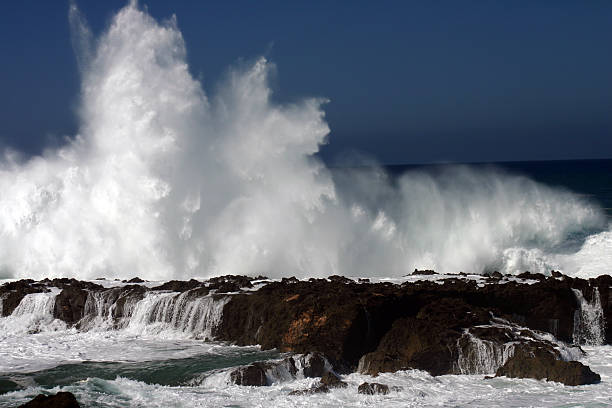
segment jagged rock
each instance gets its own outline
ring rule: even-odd
[[[212,278],[208,280],[208,289],[216,289],[218,293],[240,292],[241,288],[249,288],[253,287],[251,281],[254,279],[249,277],[240,275],[227,275],[223,276]]]
[[[415,269],[412,275],[433,275],[438,274],[433,270],[421,270]]]
[[[7,316],[11,314],[21,301],[27,294],[45,292],[50,291],[45,285],[29,279],[28,279],[5,283],[0,288],[0,298],[2,301],[2,316]]]
[[[284,352],[306,353],[316,351],[324,352],[334,366],[342,371],[350,371],[365,352],[373,350],[381,337],[390,326],[400,310],[411,310],[410,300],[396,298],[390,294],[400,288],[390,284],[346,283],[316,279],[305,282],[294,279],[285,279],[280,282],[269,283],[257,291],[233,296],[223,309],[224,317],[218,332],[220,339],[234,341],[240,344],[259,344],[265,349],[276,348]]]
[[[358,370],[363,373],[375,375],[381,372],[391,372],[404,369],[413,368],[427,371],[433,375],[439,375],[452,373],[457,360],[457,342],[463,333],[462,327],[467,327],[488,322],[490,317],[484,309],[471,307],[460,299],[443,299],[438,302],[433,302],[421,308],[416,318],[405,318],[397,319],[389,331],[384,335],[375,351],[366,354],[360,359]]]
[[[328,393],[330,390],[330,388],[324,385],[319,385],[312,388],[303,390],[295,390],[290,392],[289,395],[293,396],[300,395],[309,395],[319,393]]]
[[[363,394],[370,395],[381,394],[385,395],[389,393],[389,386],[385,385],[385,384],[365,382],[358,386],[358,393]]]
[[[47,291],[52,287],[63,289],[56,299],[54,311],[56,317],[72,325],[83,321],[88,296],[113,305],[110,318],[120,327],[132,309],[124,306],[141,300],[149,290],[187,292],[187,299],[209,296],[209,291],[217,291],[213,298],[224,298],[222,319],[213,332],[218,340],[244,345],[260,344],[262,348],[304,354],[312,352],[323,353],[338,373],[352,372],[356,369],[373,374],[407,368],[421,368],[433,374],[455,373],[460,351],[470,346],[465,330],[478,338],[497,346],[507,343],[512,330],[485,328],[493,315],[523,326],[523,331],[535,330],[548,332],[567,343],[573,340],[575,312],[581,308],[573,289],[580,289],[587,302],[600,301],[606,321],[612,319],[612,277],[604,276],[589,280],[567,277],[562,279],[542,278],[533,274],[521,274],[524,278],[536,281],[528,283],[507,278],[500,284],[494,279],[488,284],[482,285],[464,274],[434,281],[406,282],[402,284],[358,282],[340,276],[304,281],[290,278],[264,283],[258,290],[242,291],[243,287],[252,287],[253,278],[242,276],[221,276],[202,282],[195,280],[186,282],[172,281],[152,289],[137,285],[130,285],[108,289],[94,283],[65,279],[46,280],[39,282],[28,280],[13,282],[0,286],[0,296],[3,300],[3,315],[10,314],[26,294]],[[324,360],[312,355],[311,376],[324,376],[328,369]],[[605,339],[609,344],[612,339],[612,324],[605,325]],[[88,313],[97,314],[91,301]],[[261,370],[275,370],[266,364]]]
[[[551,270],[551,276],[555,278],[561,278],[565,276],[566,275],[564,275],[560,272],[559,271]]]
[[[312,353],[305,355],[298,355],[288,357],[279,361],[265,361],[255,362],[247,366],[240,367],[236,369],[229,375],[232,382],[238,385],[270,385],[270,380],[295,379],[298,372],[298,366],[302,371],[303,376],[307,378],[324,377],[329,373],[331,367],[325,356],[319,353]],[[325,385],[333,386],[334,378],[328,378],[329,384]],[[263,378],[257,373],[263,373]]]
[[[458,299],[466,305],[459,313],[454,313],[453,308],[448,308],[449,316],[448,321],[455,321],[452,330],[456,330],[455,337],[461,334],[460,328],[480,323],[472,319],[474,311],[487,316],[489,312],[529,328],[549,332],[567,343],[572,341],[575,311],[579,308],[572,287],[590,284],[586,281],[573,279],[544,279],[528,285],[513,281],[502,284],[492,283],[481,287],[473,280],[458,277],[435,282],[408,282],[403,284],[352,282],[336,280],[311,279],[306,282],[287,277],[280,282],[271,282],[253,293],[233,295],[224,308],[224,318],[218,333],[221,340],[234,341],[241,345],[260,344],[264,349],[277,348],[282,351],[302,352],[323,351],[340,371],[353,371],[361,357],[368,353],[374,352],[395,321],[399,319],[418,318],[422,320],[431,320],[422,309],[426,305],[446,302],[446,299]],[[600,292],[605,313],[612,314],[607,287]],[[608,325],[606,334],[612,333]],[[430,312],[436,314],[435,306]],[[442,317],[447,311],[440,311]],[[444,326],[451,327],[445,321]]]
[[[56,287],[62,289],[68,287],[74,287],[82,289],[91,290],[100,290],[104,288],[100,285],[92,282],[86,281],[82,281],[72,278],[56,278],[52,280],[46,279],[39,282],[44,284],[49,287]]]
[[[496,371],[496,376],[504,376],[512,378],[532,378],[540,380],[545,379],[573,386],[580,385],[597,383],[601,380],[599,375],[590,370],[590,368],[577,361],[563,361],[556,350],[537,345],[531,344],[523,344],[515,349],[514,355],[502,366]]]
[[[264,368],[260,363],[254,363],[249,365],[238,368],[231,372],[230,377],[231,382],[237,385],[250,386],[267,386],[268,384]]]
[[[348,384],[341,380],[341,378],[337,375],[331,371],[329,371],[325,374],[324,374],[320,381],[322,385],[323,385],[329,388],[343,388],[347,386],[347,385]]]
[[[546,276],[540,273],[532,273],[528,271],[522,273],[517,275],[517,277],[521,279],[540,280],[545,280]]]
[[[344,388],[348,386],[347,382],[342,381],[340,377],[333,372],[328,370],[322,377],[319,383],[315,386],[309,389],[301,390],[296,390],[289,393],[289,395],[306,395],[318,393],[325,393],[329,392],[333,388]]]
[[[397,320],[383,338],[375,351],[365,354],[359,361],[358,372],[375,375],[381,372],[392,372],[405,369],[414,368],[428,371],[433,375],[440,375],[450,373],[456,358],[454,351],[457,339],[461,336],[461,332],[444,327],[439,324],[413,318],[403,318]]]
[[[75,396],[69,392],[59,392],[54,395],[47,395],[41,394],[37,395],[34,399],[25,404],[22,405],[18,408],[79,408],[80,406],[77,401]]]
[[[323,354],[317,352],[308,354],[304,357],[302,362],[303,372],[304,376],[308,378],[323,377],[328,370],[329,363]]]
[[[202,287],[203,283],[194,279],[187,281],[183,281],[173,280],[166,282],[163,284],[152,288],[152,290],[165,290],[177,292],[182,292],[196,288]]]
[[[0,299],[2,299],[2,316],[6,316],[10,315],[26,295],[35,293],[48,292],[51,287],[66,289],[70,292],[59,298],[63,303],[61,307],[71,303],[75,305],[75,309],[76,315],[73,315],[72,310],[67,310],[63,316],[68,323],[75,323],[75,316],[79,314],[78,306],[82,300],[81,298],[84,290],[99,290],[104,288],[95,283],[65,278],[60,278],[51,280],[47,279],[37,282],[30,280],[21,280],[4,284],[0,288]]]
[[[69,324],[74,324],[80,320],[83,317],[85,304],[88,296],[88,292],[80,287],[74,286],[68,286],[61,291],[56,298],[54,308],[54,317],[63,321]]]
[[[332,282],[345,283],[345,284],[354,282],[352,280],[343,276],[336,275],[332,275],[328,277],[328,280]]]

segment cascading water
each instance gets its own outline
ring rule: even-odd
[[[106,291],[89,293],[85,306],[84,316],[79,325],[82,330],[91,330],[95,331],[117,329],[122,330],[127,333],[139,335],[157,335],[163,337],[172,337],[195,338],[209,340],[214,339],[214,331],[221,322],[223,308],[229,299],[212,295],[198,296],[189,291],[181,293],[172,292],[150,293],[134,293],[122,288],[115,288]]]
[[[49,292],[26,294],[24,297],[11,315],[18,317],[19,316],[31,315],[40,317],[51,316],[55,302],[55,298],[60,291],[53,290]]]
[[[84,316],[79,323],[80,328],[84,330],[106,330],[116,328],[124,328],[128,323],[137,302],[142,299],[142,294],[121,288],[113,288],[108,290],[100,292],[94,291],[89,292],[84,307]]]
[[[575,344],[596,345],[602,345],[605,341],[605,320],[598,286],[594,287],[591,303],[586,300],[581,290],[577,289],[572,289],[577,301],[579,307],[574,314],[574,322],[573,341]]]
[[[56,297],[60,291],[56,288],[51,288],[50,292],[34,293],[25,295],[11,315],[4,318],[0,317],[0,331],[4,331],[6,334],[35,333],[42,331],[55,331],[65,328],[65,324],[58,320],[54,319],[53,312]]]
[[[457,341],[458,357],[455,369],[455,372],[461,374],[495,374],[498,368],[505,364],[507,360],[513,356],[514,352],[514,346],[511,342],[500,345],[490,341],[480,339],[468,331],[470,330],[465,330],[463,336]]]
[[[191,297],[190,292],[178,293],[150,293],[142,300],[135,305],[132,315],[127,326],[126,331],[139,334],[153,334],[165,336],[178,334],[203,339],[210,340],[214,339],[214,331],[221,321],[223,308],[229,299],[224,297],[217,299],[212,295],[201,297]]]

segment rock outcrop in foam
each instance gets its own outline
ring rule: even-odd
[[[573,385],[598,381],[598,376],[580,363],[567,361],[580,355],[569,344],[595,338],[609,344],[612,337],[609,321],[612,316],[611,276],[587,280],[572,278],[556,273],[550,277],[525,272],[517,277],[493,273],[483,277],[456,275],[439,275],[428,272],[421,281],[418,274],[401,284],[355,280],[339,276],[303,281],[293,278],[271,281],[262,277],[224,276],[204,281],[172,281],[153,287],[143,282],[124,283],[108,289],[95,283],[64,279],[10,282],[0,287],[4,315],[9,315],[27,294],[61,289],[55,300],[54,317],[84,331],[102,322],[112,329],[156,326],[160,330],[176,330],[196,338],[215,339],[241,345],[260,345],[264,348],[299,354],[321,353],[336,373],[361,372],[371,374],[408,369],[422,369],[433,375],[452,374],[493,374],[515,377],[545,378]],[[264,383],[262,374],[270,370],[269,362],[238,370],[234,383]],[[588,319],[585,310],[595,308],[599,319]],[[599,336],[584,336],[585,328]],[[533,350],[541,350],[530,360]]]

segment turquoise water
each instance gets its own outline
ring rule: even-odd
[[[62,364],[54,368],[30,373],[0,374],[0,394],[30,387],[52,388],[58,386],[67,386],[85,381],[89,378],[97,378],[105,380],[113,380],[119,377],[127,378],[149,384],[172,386],[189,385],[211,371],[248,364],[257,361],[279,358],[279,353],[275,351],[260,351],[254,348],[247,348],[227,347],[221,352],[200,355],[188,358],[134,362],[96,362],[90,361],[74,364]]]

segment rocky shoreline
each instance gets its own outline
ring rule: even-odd
[[[67,279],[13,281],[0,286],[1,316],[12,315],[27,295],[55,290],[53,317],[84,331],[97,318],[118,329],[125,326],[145,297],[157,296],[143,317],[152,321],[163,321],[182,330],[188,330],[196,337],[242,345],[256,345],[293,354],[281,361],[256,363],[236,369],[230,377],[235,384],[265,386],[276,369],[290,376],[321,377],[321,385],[303,393],[322,392],[342,385],[341,375],[356,371],[375,376],[382,372],[410,369],[424,370],[435,376],[447,374],[474,374],[543,379],[570,385],[598,383],[601,377],[577,360],[583,352],[579,344],[612,344],[612,328],[607,323],[612,317],[612,277],[606,275],[587,280],[569,277],[556,272],[549,276],[527,273],[516,276],[504,276],[498,273],[475,277],[464,274],[437,275],[432,271],[416,271],[410,279],[402,283],[380,282],[334,276],[324,279],[299,280],[294,278],[270,280],[264,277],[224,276],[207,280],[173,281],[155,286],[136,278],[127,282],[83,281]],[[389,392],[385,384],[364,383],[362,393]]]

